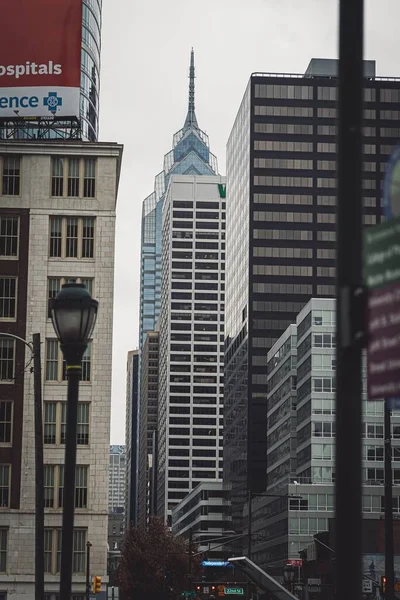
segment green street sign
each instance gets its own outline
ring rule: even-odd
[[[193,598],[197,596],[196,592],[194,591],[185,591],[181,593],[181,596],[186,597],[186,598],[193,597]]]
[[[240,587],[225,587],[225,595],[244,595],[244,589]]]
[[[364,235],[364,272],[366,284],[369,289],[377,289],[400,281],[400,217],[390,220],[381,224],[367,229]]]

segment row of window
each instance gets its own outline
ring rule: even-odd
[[[314,96],[314,87],[310,85],[276,84],[255,84],[255,98],[284,99],[312,100]],[[336,101],[338,88],[334,85],[330,86],[317,86],[317,100]],[[400,102],[400,92],[395,89],[380,89],[380,97],[382,102]],[[364,88],[364,101],[369,102],[376,102],[376,88]]]
[[[51,169],[51,196],[56,197],[79,197],[88,198],[95,197],[96,189],[96,158],[75,158],[53,157]],[[10,196],[19,196],[21,192],[21,157],[11,155],[0,158],[0,172],[2,184],[2,194]]]
[[[310,223],[314,222],[313,221],[313,213],[301,212],[272,211],[260,211],[256,210],[253,214],[255,221],[278,222]],[[324,215],[318,215],[318,217],[325,216],[325,212]],[[332,215],[333,217],[336,215]]]

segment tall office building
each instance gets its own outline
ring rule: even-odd
[[[334,299],[312,298],[296,317],[296,324],[289,326],[268,353],[268,464],[269,489],[278,494],[292,494],[295,498],[261,498],[253,501],[253,533],[259,533],[253,544],[253,559],[263,568],[280,575],[288,559],[299,559],[299,551],[306,549],[316,533],[329,530],[329,520],[334,519],[335,436],[336,314]],[[384,406],[383,402],[368,401],[366,393],[366,369],[364,367],[362,476],[363,486],[363,519],[380,519],[384,512]],[[400,444],[400,414],[393,413],[392,433],[393,453],[394,513],[400,512],[400,471],[396,462]]]
[[[225,255],[225,180],[222,176],[172,175],[164,202],[162,241],[163,252],[160,324],[158,434],[158,466],[157,487],[158,514],[170,521],[171,511],[185,495],[205,479],[222,479],[223,366],[224,362],[223,345],[225,284],[224,279]]]
[[[125,446],[126,456],[126,503],[125,507],[126,511],[126,526],[137,525],[137,469],[138,465],[137,458],[138,449],[137,445],[138,433],[139,371],[139,350],[133,350],[128,352],[127,360],[126,381],[126,442]]]
[[[156,448],[158,424],[158,382],[159,360],[159,331],[147,332],[141,358],[140,401],[139,413],[140,417],[138,481],[138,525],[145,525],[148,521],[149,517],[155,514],[155,485],[154,478],[156,474],[154,467],[156,460]]]
[[[109,513],[125,513],[126,478],[126,459],[125,446],[121,445],[111,445],[110,450],[109,488]]]
[[[91,571],[98,573],[106,582],[110,413],[111,409],[111,373],[115,212],[122,151],[120,145],[104,143],[12,141],[0,144],[0,287],[2,308],[0,318],[0,409],[2,417],[0,427],[0,598],[12,597],[16,600],[34,597],[35,517],[35,474],[33,376],[27,365],[31,359],[30,352],[21,341],[1,336],[9,333],[31,342],[33,333],[40,333],[42,345],[43,435],[44,448],[45,556],[45,600],[55,600],[59,590],[60,549],[64,484],[63,479],[67,401],[67,385],[61,350],[49,317],[48,300],[56,295],[64,283],[81,282],[99,302],[99,313],[93,335],[83,359],[78,414],[73,574],[73,592],[76,598],[83,598],[85,592],[86,542],[92,542]],[[77,177],[72,180],[65,175],[54,177],[55,165],[77,165]]]
[[[160,313],[161,285],[162,231],[162,219],[164,200],[171,176],[180,174],[189,175],[214,175],[218,174],[216,157],[209,150],[208,136],[199,128],[195,112],[195,77],[194,54],[192,49],[190,60],[188,109],[184,125],[173,137],[173,148],[164,158],[164,168],[155,178],[155,185],[153,193],[144,200],[142,214],[140,296],[139,350],[141,358],[147,333],[154,330]],[[143,447],[139,450],[139,463],[145,460],[140,454],[148,451],[147,447]],[[140,414],[138,415],[139,429],[142,427]],[[143,490],[139,489],[139,497],[143,497]]]
[[[226,333],[224,480],[232,488],[233,528],[239,529],[246,489],[262,493],[267,485],[266,389],[267,381],[267,352],[312,296],[332,297],[335,293],[336,203],[337,61],[312,59],[305,75],[256,73],[251,76],[228,142],[227,153],[227,184],[229,199],[227,208]],[[364,113],[364,221],[366,225],[379,222],[381,213],[381,186],[386,161],[398,139],[400,80],[375,77],[375,62],[369,60],[365,65]]]
[[[193,49],[191,53],[189,80],[189,95],[188,110],[184,125],[173,137],[173,149],[164,158],[164,169],[155,177],[155,188],[151,195],[144,200],[142,211],[141,252],[139,348],[142,349],[145,340],[146,332],[154,330],[160,311],[161,277],[161,262],[162,248],[161,239],[163,202],[171,175],[176,174],[210,175],[217,174],[217,161],[215,157],[209,150],[208,136],[199,128],[195,112],[195,78],[194,55]]]

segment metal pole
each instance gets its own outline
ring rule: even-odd
[[[73,554],[74,513],[75,503],[75,482],[76,460],[77,418],[79,383],[81,372],[81,367],[67,367],[68,386],[66,436],[64,478],[64,483],[62,533],[61,563],[60,586],[60,600],[70,600],[72,586]]]
[[[86,545],[86,600],[89,600],[90,594],[91,585],[90,574],[90,550],[92,546],[91,542],[88,541]]]
[[[189,544],[188,571],[188,582],[189,586],[191,585],[192,567],[192,554],[193,536],[193,532],[192,528],[190,528],[189,533]]]
[[[42,396],[41,369],[41,348],[40,333],[34,333],[32,340],[34,380],[34,426],[35,448],[35,556],[35,600],[43,600],[44,596],[44,469],[43,446]]]
[[[385,482],[385,564],[386,586],[386,592],[385,596],[386,600],[395,600],[394,589],[394,556],[393,533],[393,513],[392,498],[393,492],[392,488],[393,484],[392,476],[392,455],[391,432],[391,411],[388,404],[385,400],[384,425],[384,460]]]
[[[363,99],[363,0],[340,0],[339,83],[339,99],[337,247],[337,311],[336,436],[336,567],[337,597],[341,600],[356,600],[361,598],[362,548],[362,494],[361,471],[362,381],[362,349],[357,336],[365,326],[360,315],[356,290],[361,289],[362,277],[362,121]]]
[[[251,560],[252,546],[252,499],[253,495],[251,490],[248,490],[248,552],[247,550],[248,559]]]

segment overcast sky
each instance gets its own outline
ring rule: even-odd
[[[337,58],[338,49],[338,0],[173,0],[103,0],[102,61],[101,81],[100,140],[120,142],[125,146],[117,209],[114,320],[113,376],[111,442],[117,444],[125,442],[125,412],[126,354],[138,346],[138,333],[141,207],[143,199],[153,191],[154,177],[162,168],[163,155],[171,149],[173,134],[183,126],[187,108],[188,69],[191,46],[195,49],[196,75],[196,113],[200,127],[209,134],[211,151],[218,157],[220,174],[225,174],[225,145],[251,72],[304,73],[311,57]],[[400,59],[398,29],[400,14],[400,0],[366,0],[365,58],[377,60],[377,76],[400,76]]]

